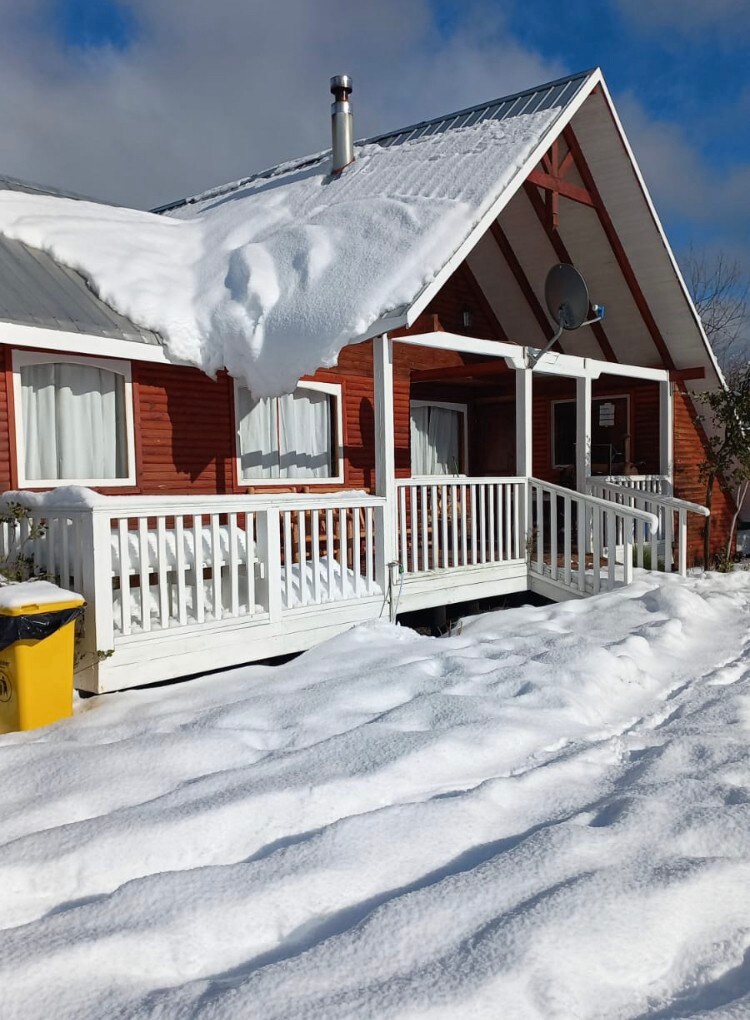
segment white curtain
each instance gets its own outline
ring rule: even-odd
[[[411,466],[412,476],[456,474],[461,471],[460,443],[460,432],[462,413],[456,410],[430,405],[411,407]]]
[[[25,447],[25,477],[29,480],[107,480],[127,477],[127,468],[124,380],[120,374],[89,365],[61,362],[21,366],[23,434]]]
[[[304,389],[280,398],[254,400],[246,389],[240,389],[238,407],[242,480],[265,478],[294,479],[331,477],[335,474],[332,444],[332,421],[333,397],[328,393]]]

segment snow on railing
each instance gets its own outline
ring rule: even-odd
[[[284,494],[273,496],[186,497],[110,497],[70,508],[55,506],[54,493],[46,495],[41,506],[33,496],[29,500],[29,518],[0,528],[0,556],[12,555],[14,549],[30,557],[36,569],[84,595],[89,604],[85,638],[90,651],[113,649],[115,640],[132,635],[229,620],[277,620],[286,612],[303,607],[378,595],[386,567],[375,563],[376,535],[383,522],[384,499],[351,492],[324,495]],[[43,525],[43,537],[28,538],[32,521]]]
[[[593,594],[631,582],[634,562],[633,552],[635,531],[638,526],[657,531],[659,522],[653,513],[625,506],[530,477],[528,502],[529,568],[532,573],[563,585],[582,594]]]
[[[525,558],[524,538],[522,534],[526,479],[521,477],[504,477],[422,476],[397,481],[398,499],[398,552],[405,574],[412,575],[429,571],[497,564]]]
[[[596,478],[588,478],[587,487],[592,494],[617,505],[652,513],[659,519],[658,531],[649,530],[642,524],[636,528],[636,566],[668,572],[675,570],[684,577],[687,573],[688,543],[687,515],[691,513],[701,517],[708,517],[711,513],[706,507],[670,496],[649,492],[640,492],[623,485]]]

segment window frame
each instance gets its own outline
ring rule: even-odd
[[[72,485],[102,488],[130,488],[135,487],[137,466],[136,460],[135,427],[132,369],[131,362],[71,354],[52,352],[39,352],[16,349],[12,351],[12,362],[16,471],[18,487],[26,490],[55,488]],[[25,473],[26,446],[23,422],[23,399],[21,373],[21,368],[33,365],[58,363],[75,364],[85,367],[95,367],[122,376],[124,385],[125,447],[127,467],[127,476],[116,478],[99,478],[27,479]]]
[[[464,403],[423,399],[410,399],[409,405],[410,415],[409,424],[410,428],[409,459],[411,477],[440,478],[460,478],[468,476],[469,453],[468,418],[468,403]],[[462,437],[460,442],[463,465],[463,470],[456,474],[436,475],[427,475],[421,476],[412,474],[411,425],[411,407],[426,407],[424,406],[441,408],[458,412],[463,415],[462,430]]]
[[[323,478],[316,477],[278,478],[267,477],[249,478],[243,477],[241,459],[239,417],[238,413],[239,403],[239,389],[246,389],[235,378],[233,391],[234,401],[233,413],[235,436],[235,468],[236,482],[239,488],[280,487],[290,487],[344,484],[343,390],[342,383],[317,382],[299,382],[294,392],[305,389],[328,394],[334,398],[335,408],[332,417],[335,433],[333,439],[331,452],[338,470],[336,474]]]
[[[575,467],[575,459],[573,464],[556,464],[555,419],[555,406],[562,404],[577,404],[576,398],[562,398],[551,400],[550,429],[551,452],[550,461],[553,469],[562,469],[568,467]],[[632,452],[632,425],[630,393],[616,393],[592,397],[592,432],[593,430],[593,410],[594,404],[608,401],[625,400],[628,429]]]

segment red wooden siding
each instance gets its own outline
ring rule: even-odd
[[[701,428],[695,421],[695,408],[689,395],[676,389],[674,403],[674,471],[675,495],[684,499],[701,504],[705,503],[706,487],[700,476],[700,465],[706,458],[706,440]],[[734,510],[732,498],[717,481],[713,489],[712,518],[712,551],[716,552],[726,546]],[[703,564],[703,520],[689,514],[688,535],[689,542],[688,565]]]

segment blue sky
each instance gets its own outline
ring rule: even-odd
[[[723,250],[750,268],[750,0],[539,0],[350,0],[346,6],[317,0],[26,0],[0,0],[0,136],[3,140],[1,171],[144,208],[238,177],[287,158],[324,148],[328,141],[328,76],[344,70],[354,75],[356,128],[359,137],[438,114],[600,64],[663,221],[678,252],[690,244]]]

